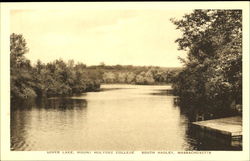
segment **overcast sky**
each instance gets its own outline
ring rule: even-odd
[[[177,58],[179,56],[185,57],[185,52],[177,50],[178,46],[174,41],[181,36],[180,31],[174,29],[177,27],[170,22],[170,18],[174,17],[180,19],[186,13],[191,11],[157,10],[15,10],[11,12],[11,33],[23,34],[24,38],[26,39],[29,51],[25,56],[34,63],[39,59],[46,63],[61,58],[66,61],[72,58],[76,62],[82,62],[88,65],[97,65],[103,62],[108,65],[114,65],[118,64],[125,65],[147,65],[171,67],[177,67],[182,65]]]

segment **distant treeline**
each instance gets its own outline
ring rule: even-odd
[[[11,98],[19,98],[23,99],[31,97],[42,96],[47,96],[47,97],[63,95],[69,95],[92,91],[98,91],[101,83],[115,83],[138,84],[165,84],[172,83],[174,76],[181,70],[178,68],[165,68],[149,66],[134,66],[130,65],[122,66],[121,65],[109,66],[103,63],[96,66],[87,66],[82,63],[76,63],[72,60],[65,62],[60,59],[46,64],[38,60],[36,64],[32,65],[30,61],[24,55],[28,52],[28,48],[24,36],[12,33],[10,37],[10,50],[11,72]]]
[[[102,65],[96,66],[91,66],[87,68],[90,69],[97,69],[101,71],[102,73],[102,78],[101,82],[104,83],[119,83],[124,84],[122,83],[129,84],[152,85],[163,84],[167,84],[172,83],[173,79],[181,69],[182,68],[168,68],[149,66],[137,66],[127,65],[121,66],[123,65],[107,66],[103,64]]]

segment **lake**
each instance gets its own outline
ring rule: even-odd
[[[166,90],[172,89],[166,85],[162,86],[136,85],[102,85],[100,92],[90,92],[70,97],[57,97],[46,99],[34,99],[13,103],[11,110],[11,150],[24,151],[78,150],[86,150],[90,151],[99,150],[103,151],[108,150],[121,151],[129,150],[133,151],[152,150],[169,150],[173,151],[188,150],[231,150],[232,147],[213,141],[198,138],[192,135],[189,127],[189,123],[187,118],[174,103],[175,96],[167,94]]]

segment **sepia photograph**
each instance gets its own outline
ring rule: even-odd
[[[1,52],[1,61],[8,66],[4,73],[1,65],[1,78],[7,75],[1,82],[1,88],[4,86],[9,95],[4,97],[1,89],[1,124],[5,121],[9,123],[0,128],[7,127],[4,140],[9,143],[3,148],[10,153],[42,153],[48,156],[57,154],[62,157],[67,153],[73,155],[89,156],[94,155],[123,155],[132,157],[136,154],[154,157],[161,155],[162,160],[174,155],[210,153],[223,151],[225,154],[235,152],[241,154],[242,158],[250,157],[244,153],[248,148],[249,129],[249,100],[244,99],[249,92],[249,85],[243,90],[244,82],[249,83],[248,76],[243,73],[243,64],[249,64],[249,57],[244,57],[244,53],[249,54],[243,44],[244,22],[249,24],[249,15],[247,21],[243,21],[243,15],[249,12],[249,8],[237,7],[214,8],[216,4],[211,8],[193,7],[185,7],[174,8],[168,3],[132,3],[102,2],[88,3],[80,3],[53,3],[37,4],[22,3],[12,7],[9,3],[7,30],[2,34],[10,40],[4,43],[9,53]],[[249,4],[242,1],[240,7]],[[4,121],[2,114],[8,119]],[[1,36],[3,26],[1,21]]]

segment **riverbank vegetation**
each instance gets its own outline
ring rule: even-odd
[[[147,85],[151,85],[168,84],[172,83],[173,79],[176,75],[181,69],[182,68],[172,68],[149,66],[144,66],[120,65],[110,66],[101,65],[97,66],[91,66],[88,68],[93,68],[98,69],[102,71],[102,83],[109,84],[117,83],[122,84],[132,84]]]
[[[23,99],[31,97],[42,96],[48,96],[67,95],[89,91],[93,91],[99,89],[100,85],[100,75],[98,70],[86,70],[86,66],[80,63],[75,65],[73,61],[69,61],[68,64],[61,60],[56,60],[50,63],[45,64],[38,60],[36,64],[32,66],[30,61],[26,58],[24,54],[28,52],[28,48],[25,40],[22,35],[12,34],[10,37],[10,52],[11,74],[11,98],[19,98]]]
[[[173,82],[173,87],[176,94],[180,96],[181,103],[190,106],[187,108],[192,108],[202,113],[209,113],[210,116],[220,116],[229,115],[231,111],[237,109],[241,112],[242,104],[242,10],[194,10],[191,14],[187,14],[180,20],[172,19],[171,21],[176,25],[178,30],[182,31],[183,36],[175,41],[179,44],[179,49],[187,51],[187,59],[181,59],[185,67],[183,69],[178,75]]]
[[[10,37],[10,49],[11,81],[11,98],[19,98],[24,99],[32,97],[43,96],[47,97],[77,94],[90,91],[98,91],[102,83],[108,84],[111,83],[134,84],[152,85],[172,83],[173,79],[180,70],[180,68],[168,68],[149,66],[115,65],[112,66],[103,64],[92,66],[87,66],[82,63],[76,63],[72,60],[65,62],[61,59],[56,60],[48,63],[44,63],[39,60],[33,65],[25,56],[28,51],[27,43],[22,35],[13,33]]]

